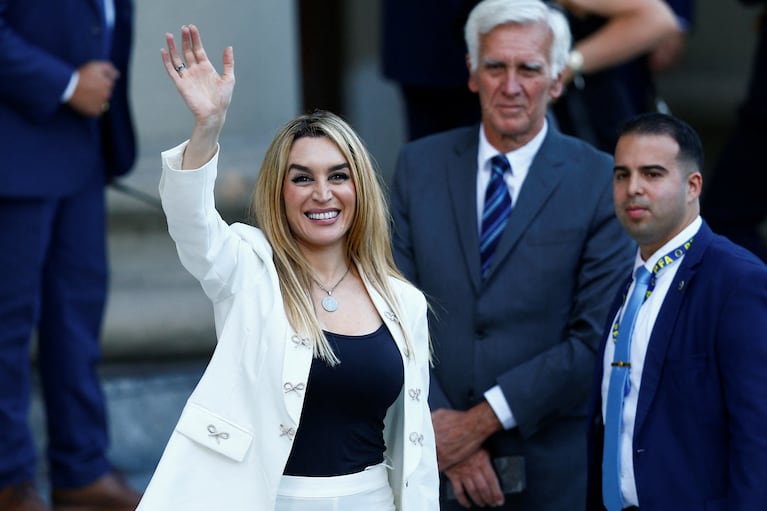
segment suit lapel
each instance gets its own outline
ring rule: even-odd
[[[515,246],[556,188],[561,180],[561,173],[564,161],[558,150],[557,139],[560,135],[550,125],[546,137],[534,158],[512,211],[509,221],[501,237],[488,273],[488,278],[492,275]]]
[[[467,268],[467,272],[476,291],[480,289],[482,280],[479,250],[479,239],[477,213],[478,209],[477,200],[477,176],[478,130],[471,130],[469,135],[456,143],[453,149],[455,157],[448,159],[447,170],[447,178],[452,207],[458,232],[461,248]]]
[[[401,324],[401,320],[392,310],[383,297],[377,291],[368,280],[363,272],[358,266],[358,272],[361,276],[367,291],[378,313],[393,337],[403,359],[403,363],[407,364],[411,356],[405,340],[403,328]]]
[[[635,424],[635,436],[644,423],[657,390],[663,370],[666,353],[674,332],[677,320],[691,281],[694,277],[701,259],[712,238],[712,232],[704,222],[695,237],[693,243],[681,263],[662,305],[654,325],[646,353],[637,405]]]
[[[420,407],[406,407],[403,403],[402,393],[413,387],[414,365],[414,354],[410,352],[405,341],[404,328],[402,321],[394,312],[382,296],[378,293],[364,276],[363,272],[358,270],[359,274],[363,276],[363,281],[374,305],[394,339],[400,351],[403,360],[404,378],[401,394],[395,402],[394,406],[402,406],[402,416],[401,431],[398,432],[404,440],[404,442],[408,442],[408,432],[413,431],[412,426],[421,424],[423,419],[420,412]],[[412,454],[421,450],[403,449],[403,454],[402,469],[403,477],[407,477],[415,471],[421,458]],[[400,308],[407,305],[403,303],[399,303]],[[408,412],[404,413],[405,408],[408,408]]]
[[[283,401],[286,409],[294,424],[298,424],[303,406],[306,388],[313,358],[313,351],[311,342],[307,339],[303,339],[290,328],[288,328],[289,339],[285,343],[285,348],[283,359],[282,377],[284,381],[283,392]]]

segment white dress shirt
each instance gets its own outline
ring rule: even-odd
[[[630,361],[631,365],[629,374],[630,390],[624,399],[623,412],[623,426],[620,445],[620,482],[625,506],[639,506],[633,467],[633,437],[636,412],[645,358],[653,327],[668,291],[684,256],[663,267],[658,273],[654,290],[639,309],[631,339],[630,352]],[[702,220],[699,216],[684,229],[643,262],[638,250],[635,260],[634,273],[641,264],[651,273],[657,260],[695,236],[702,224]],[[608,328],[603,364],[604,369],[601,388],[602,398],[602,416],[604,421],[606,410],[607,396],[615,348],[611,330]],[[623,306],[612,323],[623,315]],[[627,296],[633,291],[633,281]]]
[[[549,128],[545,119],[543,127],[528,143],[521,147],[505,154],[511,166],[511,171],[503,174],[512,200],[512,209],[516,202],[523,184],[533,160],[541,146]],[[491,159],[500,152],[492,146],[485,136],[483,126],[480,125],[477,166],[477,210],[478,232],[481,233],[481,228],[486,188],[491,176]],[[500,386],[496,385],[484,393],[484,396],[505,429],[511,429],[516,426],[516,421],[510,406],[503,393]]]

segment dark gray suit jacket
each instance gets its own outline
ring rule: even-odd
[[[487,279],[481,278],[478,242],[476,181],[479,126],[441,133],[404,145],[395,172],[392,201],[395,258],[402,272],[426,293],[434,309],[430,324],[435,353],[430,402],[433,408],[467,409],[481,402],[485,391],[500,384],[519,426],[491,437],[486,445],[494,456],[523,455],[527,466],[527,490],[506,500],[508,508],[542,511],[579,509],[585,501],[585,417],[595,356],[608,308],[622,278],[631,270],[634,246],[614,216],[612,201],[612,158],[583,142],[561,134],[551,127],[531,166],[498,247]]]

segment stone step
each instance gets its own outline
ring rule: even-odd
[[[140,491],[144,491],[148,483],[185,403],[205,368],[208,359],[192,358],[170,362],[136,362],[102,365],[100,372],[107,405],[110,442],[108,457],[117,470],[124,475],[129,484]],[[37,471],[37,486],[40,494],[48,502],[49,489],[48,466],[44,455],[46,439],[45,417],[38,382],[34,381],[30,423],[39,453]]]
[[[107,190],[108,220],[108,242],[110,262],[110,289],[103,329],[103,352],[105,360],[171,359],[180,356],[200,356],[209,354],[215,343],[212,307],[197,281],[181,266],[173,243],[167,231],[167,224],[159,203],[158,185],[160,176],[160,148],[143,151],[132,173]],[[221,156],[216,193],[217,207],[227,222],[241,221],[245,218],[257,167],[252,161],[260,162],[260,156],[241,138],[228,142],[229,150]]]
[[[132,228],[110,229],[109,239],[110,267],[110,288],[102,334],[104,359],[142,359],[167,358],[179,355],[200,354],[209,352],[215,343],[215,337],[211,305],[198,283],[180,264],[175,247],[162,220],[161,228],[150,228],[149,224],[134,224]]]

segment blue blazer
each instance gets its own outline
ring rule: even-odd
[[[0,0],[0,129],[2,133],[0,137],[0,196],[35,197],[55,197],[69,194],[99,174],[106,173],[108,178],[126,173],[135,161],[135,141],[127,97],[128,67],[133,9],[132,0],[115,0],[115,24],[111,33],[107,30],[103,10],[103,0]],[[109,111],[100,119],[87,118],[61,103],[60,99],[74,70],[86,62],[93,59],[111,60],[121,73],[110,102]]]
[[[430,327],[435,353],[430,399],[432,407],[464,410],[483,401],[483,393],[498,383],[511,407],[519,427],[493,435],[485,445],[493,456],[524,455],[527,466],[527,490],[509,503],[517,509],[545,511],[573,508],[585,499],[585,422],[595,353],[611,299],[624,273],[628,273],[634,246],[615,219],[612,203],[612,158],[585,143],[557,132],[552,126],[533,161],[486,278],[482,279],[480,266],[476,184],[479,125],[450,131],[408,143],[401,152],[395,175],[392,203],[395,260],[403,273],[425,292],[433,308]]]
[[[674,509],[689,511],[764,510],[767,499],[767,266],[746,250],[713,233],[704,221],[682,262],[663,304],[650,338],[639,394],[633,443],[633,459],[637,491],[641,511],[666,511]],[[601,411],[602,364],[598,362],[594,381],[589,434],[589,481],[588,510],[601,510],[601,469],[603,434]],[[606,329],[622,303],[619,295],[612,306]],[[605,333],[598,360],[603,361]]]

